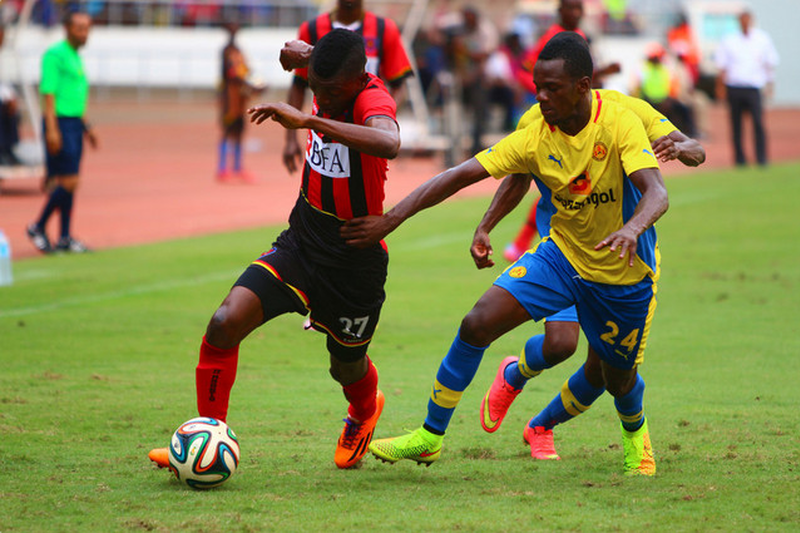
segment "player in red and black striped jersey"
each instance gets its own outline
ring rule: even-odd
[[[364,70],[366,59],[362,37],[341,28],[322,37],[309,57],[286,59],[292,56],[292,42],[282,53],[282,64],[291,68],[308,63],[310,87],[315,96],[312,114],[304,113],[285,103],[262,104],[247,110],[257,125],[270,118],[288,129],[309,129],[306,158],[299,198],[289,217],[289,228],[279,235],[272,248],[246,268],[210,321],[201,346],[196,375],[198,415],[225,421],[237,367],[239,344],[250,332],[278,315],[294,312],[309,316],[313,329],[326,334],[331,376],[341,384],[350,408],[333,460],[339,468],[351,468],[365,455],[385,399],[379,390],[377,370],[366,354],[385,298],[388,255],[382,242],[364,249],[347,246],[338,231],[350,217],[382,214],[388,159],[396,157],[400,144],[395,102],[380,80]],[[151,451],[150,458],[159,464],[168,462],[165,448]]]
[[[322,14],[315,18],[305,22],[299,28],[297,39],[313,46],[317,43],[320,38],[332,30],[340,28],[353,31],[364,39],[367,60],[366,71],[380,77],[387,84],[392,95],[397,98],[407,77],[413,75],[412,67],[405,49],[397,26],[393,20],[381,17],[363,9],[363,0],[337,0],[337,7],[331,12]],[[294,77],[288,93],[287,102],[298,109],[303,109],[308,81],[307,70],[304,66],[294,69]],[[283,158],[284,164],[291,173],[303,154],[294,130],[287,130]]]

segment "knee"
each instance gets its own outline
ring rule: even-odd
[[[549,335],[545,336],[543,348],[546,360],[555,364],[562,362],[569,358],[576,351],[578,343],[578,336],[563,334]]]
[[[208,324],[206,332],[206,338],[208,342],[217,347],[222,348],[227,348],[235,345],[241,342],[240,326],[234,315],[229,307],[222,305],[214,314]]]
[[[618,398],[629,394],[634,388],[641,387],[643,392],[645,381],[638,379],[638,374],[634,373],[632,375],[620,376],[610,376],[606,373],[606,389],[613,397]]]
[[[473,308],[462,320],[460,326],[459,335],[462,341],[474,346],[479,347],[488,346],[494,340],[488,333],[484,325],[483,318],[479,310]]]

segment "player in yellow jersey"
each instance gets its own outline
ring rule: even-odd
[[[556,212],[551,219],[551,233],[539,246],[505,271],[483,295],[462,321],[460,329],[435,378],[424,425],[408,435],[371,442],[370,452],[391,463],[405,458],[429,465],[439,457],[444,434],[455,407],[474,376],[488,344],[525,321],[541,319],[575,304],[591,349],[600,359],[605,388],[614,398],[622,426],[626,472],[652,474],[655,470],[643,405],[644,382],[636,369],[642,360],[655,306],[655,282],[658,277],[658,252],[653,224],[668,210],[667,192],[642,123],[634,113],[612,102],[600,102],[591,90],[593,65],[586,41],[576,34],[567,31],[554,36],[543,49],[534,70],[539,113],[527,128],[517,131],[471,159],[430,179],[383,216],[354,218],[340,230],[349,244],[362,247],[378,241],[414,214],[491,175],[498,179],[509,175],[535,175],[551,195]]]
[[[499,429],[509,408],[529,379],[569,358],[577,349],[580,331],[576,308],[572,306],[549,317],[545,321],[544,334],[535,335],[526,342],[520,355],[507,357],[502,361],[492,384],[480,405],[479,418],[484,430],[491,433]],[[532,457],[536,459],[559,459],[554,443],[553,428],[586,411],[604,392],[600,361],[591,351],[585,363],[566,381],[557,395],[542,411],[530,419],[523,433],[525,441],[530,445]],[[661,114],[645,101],[611,90],[594,90],[594,97],[600,102],[616,102],[633,111],[641,121],[651,142],[654,155],[661,161],[677,159],[687,166],[697,166],[705,160],[705,152],[701,144],[682,133]],[[500,220],[518,204],[526,193],[534,176],[507,177],[498,189],[495,199],[475,232],[471,252],[478,269],[494,266],[489,233]],[[543,238],[549,235],[551,216],[556,212],[549,193],[545,187],[536,209],[536,229]],[[520,119],[517,129],[525,129],[540,113],[534,106]],[[513,188],[514,183],[525,187]]]

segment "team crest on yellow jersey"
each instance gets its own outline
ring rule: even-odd
[[[523,266],[519,266],[512,268],[509,272],[509,276],[513,278],[521,278],[525,276],[527,272],[526,268]]]
[[[570,194],[579,195],[587,195],[591,194],[592,190],[591,182],[585,171],[584,173],[576,177],[571,180],[568,187]]]
[[[597,142],[594,146],[592,156],[594,160],[601,161],[606,157],[608,153],[608,149],[606,145],[601,142]]]

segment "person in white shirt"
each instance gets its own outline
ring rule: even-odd
[[[715,61],[719,71],[716,86],[717,98],[723,101],[727,100],[730,112],[736,166],[746,165],[746,160],[742,144],[742,117],[745,112],[749,112],[753,122],[757,163],[762,166],[767,165],[766,137],[763,118],[762,91],[767,98],[771,97],[774,84],[774,73],[779,61],[778,54],[769,35],[764,31],[752,26],[752,13],[746,10],[739,15],[741,32],[727,37],[721,43],[716,52]]]

